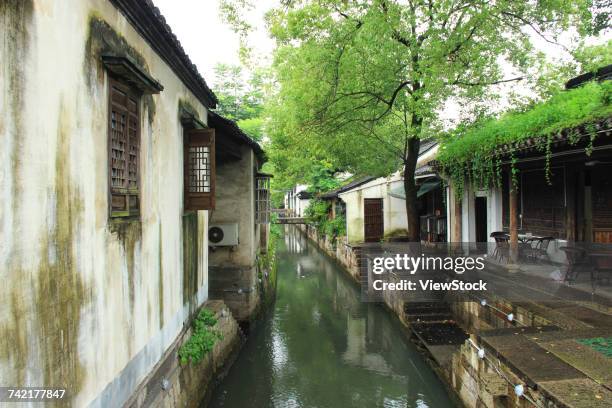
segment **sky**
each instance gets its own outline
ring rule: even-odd
[[[238,57],[239,43],[238,35],[233,32],[229,26],[222,22],[219,11],[219,0],[153,0],[154,4],[158,7],[192,61],[210,86],[214,83],[214,67],[217,63],[236,64],[240,62]],[[264,23],[264,14],[278,2],[271,0],[258,0],[249,20],[256,29],[249,39],[249,45],[253,46],[256,55],[270,55],[274,44],[267,34]]]
[[[219,0],[153,0],[154,4],[158,7],[192,61],[214,91],[215,76],[214,71],[215,65],[219,63],[232,64],[240,64],[238,53],[240,45],[238,35],[232,31],[230,27],[222,21],[219,9]],[[247,15],[248,21],[255,29],[249,36],[248,45],[253,48],[253,56],[265,65],[266,59],[270,59],[274,46],[274,42],[268,35],[265,27],[264,16],[267,11],[279,4],[279,0],[256,0],[255,9]],[[535,47],[546,54],[552,60],[567,60],[569,56],[562,47],[548,43],[532,32],[531,34]],[[450,101],[442,112],[440,119],[445,123],[445,127],[453,126],[456,121],[461,119],[459,114],[460,106]],[[510,83],[499,88],[498,92],[503,95],[512,89],[522,91],[528,96],[531,92],[520,83]],[[502,111],[507,108],[507,102],[500,102],[498,107],[493,110]],[[569,36],[564,36],[560,42],[568,44],[572,41]],[[599,40],[588,40],[589,44],[603,42]],[[508,77],[516,76],[511,74],[509,66]]]

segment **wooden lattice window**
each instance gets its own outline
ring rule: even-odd
[[[214,209],[215,201],[215,134],[214,129],[207,128],[205,129],[193,129],[185,131],[184,158],[184,201],[186,210],[203,210]]]
[[[113,79],[110,79],[109,101],[109,171],[110,213],[111,217],[122,217],[139,215],[139,168],[140,134],[139,97],[127,86]]]
[[[270,223],[270,212],[271,208],[270,197],[270,176],[265,174],[258,174],[256,177],[256,189],[255,193],[256,201],[256,224],[266,224]]]

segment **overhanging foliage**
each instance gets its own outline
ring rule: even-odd
[[[575,144],[580,137],[578,127],[584,127],[590,139],[586,152],[590,154],[589,148],[596,136],[595,124],[602,119],[612,116],[612,82],[606,81],[602,83],[590,83],[576,89],[559,93],[547,101],[536,105],[526,111],[506,113],[497,119],[491,119],[466,129],[458,129],[443,138],[437,159],[443,172],[448,176],[457,188],[457,193],[461,196],[463,183],[468,179],[482,188],[500,182],[502,157],[507,159],[508,149],[500,150],[503,146],[518,146],[520,142],[529,139],[538,139],[537,148],[546,153],[548,174],[552,137],[562,131],[569,130],[568,138],[571,144]]]

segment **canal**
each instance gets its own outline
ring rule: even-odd
[[[380,306],[361,302],[359,289],[334,262],[321,252],[294,227],[287,227],[278,251],[278,275],[277,298],[274,308],[252,333],[229,373],[215,391],[210,406],[231,408],[260,407],[334,407],[431,407],[440,408],[454,406],[444,387],[412,343],[406,341],[399,324]]]

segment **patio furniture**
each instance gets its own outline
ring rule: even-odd
[[[564,252],[568,263],[566,272],[564,278],[564,282],[567,282],[569,284],[577,279],[579,273],[583,268],[588,266],[588,260],[586,256],[586,252],[584,249],[580,248],[563,246],[558,249]]]
[[[551,242],[555,240],[555,238],[550,236],[543,237],[535,237],[532,241],[536,242],[535,246],[532,246],[531,249],[528,249],[528,255],[531,259],[536,260],[545,260],[550,262],[550,257],[548,253],[548,248]]]
[[[501,261],[505,258],[507,260],[509,257],[509,238],[507,233],[502,231],[491,232],[490,237],[495,240],[495,248],[492,255],[495,258]]]
[[[589,255],[593,265],[591,272],[591,281],[594,290],[597,283],[604,275],[609,285],[611,279],[612,271],[612,251],[599,251],[595,252],[591,252]]]
[[[554,239],[551,237],[543,237],[531,234],[532,233],[521,233],[517,235],[518,241],[518,249],[519,257],[524,259],[531,260],[536,260],[540,257],[549,256],[544,252],[540,251],[539,248],[543,240],[550,239]],[[503,232],[509,243],[510,234],[506,232]],[[547,242],[544,249],[547,249],[549,242]]]

